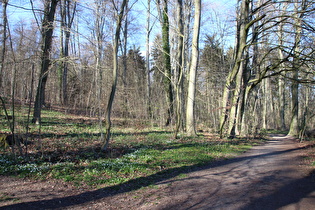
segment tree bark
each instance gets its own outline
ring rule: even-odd
[[[192,45],[192,54],[190,70],[189,72],[188,87],[187,107],[186,112],[186,131],[188,136],[195,136],[196,134],[195,121],[195,109],[194,111],[195,103],[195,99],[196,81],[196,77],[198,65],[199,51],[199,39],[200,29],[201,7],[201,0],[195,0],[195,14],[194,27]]]
[[[46,84],[48,77],[48,73],[51,62],[50,57],[50,52],[52,44],[53,33],[54,25],[53,27],[56,8],[59,0],[45,0],[44,16],[42,24],[41,35],[42,35],[41,58],[41,66],[38,85],[36,95],[32,122],[37,124],[40,123],[41,117],[41,111],[42,107],[45,103],[45,90]]]

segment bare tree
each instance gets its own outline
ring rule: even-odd
[[[196,77],[198,65],[199,53],[199,38],[200,30],[201,8],[201,0],[195,0],[195,5],[194,28],[192,46],[192,51],[191,64],[189,73],[188,86],[187,106],[186,113],[186,131],[188,136],[192,136],[196,135],[195,120],[195,114],[194,109],[195,105]]]
[[[42,40],[41,49],[41,64],[39,78],[36,95],[32,122],[38,124],[41,120],[41,113],[42,107],[45,103],[45,89],[48,77],[49,68],[51,64],[50,56],[50,52],[52,44],[54,25],[54,19],[57,5],[60,0],[45,0],[44,5],[44,11],[41,29]]]
[[[222,102],[223,110],[220,119],[220,132],[221,138],[223,135],[223,129],[228,117],[228,110],[230,109],[229,115],[230,117],[229,121],[231,122],[229,126],[230,128],[228,132],[233,134],[234,127],[235,123],[236,111],[237,110],[236,105],[238,98],[239,92],[235,92],[233,97],[232,102],[229,102],[230,94],[231,89],[233,88],[233,84],[238,77],[238,84],[234,85],[240,87],[242,71],[244,67],[244,54],[246,46],[249,31],[250,27],[253,23],[249,24],[249,18],[251,1],[246,0],[242,0],[241,2],[239,14],[240,12],[237,28],[237,36],[235,54],[235,62],[234,66],[232,70],[229,74],[226,80],[226,84],[224,90]]]
[[[60,96],[61,102],[65,105],[69,104],[68,103],[68,80],[69,50],[70,38],[71,34],[71,30],[73,23],[75,15],[77,2],[72,0],[61,0],[60,5],[61,28],[60,39],[61,50],[60,55],[61,53],[60,58],[61,60],[59,69],[60,83]]]
[[[124,25],[122,29],[123,33],[122,50],[122,54],[123,72],[122,76],[123,86],[123,97],[124,109],[123,111],[125,116],[127,116],[128,109],[127,105],[128,103],[127,84],[127,54],[128,36],[128,25],[129,27],[128,18],[128,14],[126,14],[125,19]],[[128,1],[126,4],[126,8],[128,11]]]
[[[106,132],[104,141],[102,146],[102,150],[107,150],[108,147],[111,134],[111,115],[112,107],[115,95],[117,85],[117,81],[118,61],[118,56],[119,40],[121,27],[126,7],[128,0],[123,0],[123,1],[120,6],[119,13],[117,14],[116,27],[114,36],[113,49],[113,68],[112,83],[111,90],[105,114]],[[113,0],[114,7],[117,11],[118,13],[118,9],[117,7],[114,3],[114,1]]]
[[[146,32],[146,71],[147,87],[146,91],[147,103],[147,110],[149,118],[152,118],[152,114],[151,99],[151,87],[150,68],[150,35],[152,30],[152,26],[150,25],[151,9],[151,0],[148,0],[147,3],[147,13]]]

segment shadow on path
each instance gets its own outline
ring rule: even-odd
[[[308,209],[310,210],[315,208],[315,178],[315,170],[307,176],[300,179],[295,180],[282,187],[275,192],[271,194],[252,200],[249,204],[242,208],[242,210],[257,209],[263,210],[278,209],[282,207],[286,207],[291,204],[296,206],[289,208],[292,209]],[[304,199],[302,207],[299,202]]]

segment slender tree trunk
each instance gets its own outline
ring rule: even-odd
[[[70,42],[71,30],[76,10],[76,7],[77,3],[75,0],[73,3],[73,10],[71,13],[71,0],[62,0],[64,1],[62,7],[61,11],[62,21],[62,32],[61,37],[62,35],[62,38],[64,33],[65,37],[64,43],[62,42],[63,47],[62,48],[63,52],[62,53],[63,56],[62,61],[63,62],[62,66],[63,70],[62,75],[62,103],[66,105],[68,105],[68,75],[69,55],[69,48]]]
[[[115,95],[117,85],[117,81],[118,61],[118,54],[119,40],[121,27],[124,14],[125,8],[128,2],[128,0],[124,0],[121,4],[120,10],[118,16],[117,15],[116,28],[114,37],[113,50],[113,68],[112,83],[111,90],[106,110],[105,115],[105,120],[106,132],[104,141],[102,146],[102,150],[106,151],[108,147],[111,134],[111,115],[112,107]]]
[[[10,31],[9,26],[7,26],[8,34],[9,39],[10,47],[12,54],[13,62],[13,66],[11,74],[12,75],[11,80],[11,108],[12,116],[11,131],[13,136],[13,141],[18,148],[21,156],[23,155],[21,146],[20,141],[17,137],[16,139],[15,130],[16,126],[15,115],[15,106],[16,88],[17,69],[17,62],[14,50],[13,45],[12,37]],[[15,156],[15,150],[13,145],[12,150],[12,151]],[[9,122],[9,119],[8,120]]]
[[[122,79],[123,83],[123,102],[123,110],[125,118],[126,120],[128,116],[128,102],[127,83],[127,48],[128,30],[128,16],[126,15],[125,21],[123,29],[123,43],[122,41],[123,47],[122,45],[123,51],[123,57],[122,55],[123,63],[123,75]],[[126,8],[128,8],[128,3],[127,1]]]
[[[278,83],[279,89],[278,88],[279,102],[279,118],[280,116],[279,123],[281,131],[286,129],[285,120],[285,85],[283,76],[280,75],[278,79]]]
[[[152,118],[152,114],[151,99],[151,87],[150,68],[150,36],[152,29],[152,28],[150,25],[151,7],[151,0],[148,0],[147,16],[146,31],[146,73],[147,87],[146,91],[147,107],[148,118]]]
[[[64,52],[64,39],[65,21],[65,0],[62,0],[60,3],[60,17],[61,21],[60,26],[60,59],[58,67],[59,86],[59,99],[61,104],[63,104],[64,103],[63,98],[63,78],[64,62],[65,57]]]
[[[195,121],[195,112],[194,108],[195,104],[196,79],[198,65],[199,53],[199,39],[200,29],[201,7],[201,0],[195,0],[195,14],[194,27],[192,45],[192,53],[191,64],[189,73],[188,86],[187,108],[186,111],[186,131],[188,136],[195,136],[196,134]]]
[[[183,16],[183,1],[181,0],[177,0],[177,12],[178,32],[178,43],[177,50],[176,63],[176,67],[177,79],[175,88],[176,92],[176,121],[175,134],[174,134],[177,139],[177,135],[180,129],[183,130],[183,117],[182,115],[184,111],[182,108],[183,100],[183,71],[184,61],[183,57],[184,51],[184,37]]]
[[[103,80],[103,71],[101,63],[102,58],[103,44],[102,36],[103,38],[103,28],[98,25],[97,30],[97,36],[96,63],[96,73],[95,71],[96,79],[96,88],[97,108],[97,112],[99,128],[101,132],[100,139],[102,140],[104,139],[104,135],[102,131],[103,127],[102,116],[102,108],[101,103],[102,105],[102,100],[103,84],[102,86]]]
[[[96,5],[95,14],[95,21],[94,25],[95,29],[96,49],[96,53],[95,58],[96,62],[95,69],[95,88],[97,104],[94,104],[98,107],[95,107],[97,111],[98,121],[100,131],[100,141],[104,140],[103,126],[102,115],[103,114],[102,109],[102,104],[103,82],[103,69],[102,65],[103,55],[103,49],[104,51],[103,43],[105,22],[105,18],[103,13],[104,11],[104,4],[100,1],[95,1],[95,7]]]
[[[41,60],[41,66],[38,85],[36,95],[34,109],[33,118],[32,122],[37,124],[40,123],[41,117],[41,109],[45,102],[45,90],[46,84],[48,77],[48,73],[51,62],[50,59],[50,52],[52,44],[53,32],[53,28],[55,13],[58,2],[58,0],[45,0],[44,16],[42,24],[41,35],[42,33]]]
[[[278,80],[278,86],[279,108],[279,125],[281,130],[285,130],[286,129],[285,120],[285,87],[284,78],[280,73]],[[284,27],[283,18],[280,18],[279,22],[278,31],[279,42],[279,46],[283,46],[284,44],[284,32],[283,34]],[[281,48],[279,48],[278,51],[278,55],[280,60],[284,60],[284,54]],[[286,10],[288,5],[287,3],[282,3],[285,4],[282,9],[284,14]],[[280,70],[283,70],[285,67],[282,63],[280,66]]]
[[[0,87],[1,91],[0,94],[2,94],[3,87],[2,82],[3,77],[4,65],[6,49],[7,31],[7,9],[8,1],[10,0],[3,0],[2,3],[2,24],[3,22],[2,28],[3,26],[3,31],[1,43],[2,44],[1,49],[1,53],[0,70]]]

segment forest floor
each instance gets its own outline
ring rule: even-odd
[[[294,139],[279,135],[273,135],[265,145],[256,146],[247,152],[232,159],[219,161],[183,174],[171,177],[157,179],[154,185],[144,186],[139,189],[132,188],[128,183],[117,186],[98,189],[79,189],[65,182],[49,180],[45,181],[37,181],[4,176],[0,176],[0,189],[1,195],[0,209],[230,209],[315,209],[315,178],[314,167],[310,166],[310,159],[314,158],[315,152],[314,146],[307,142],[301,143]]]

